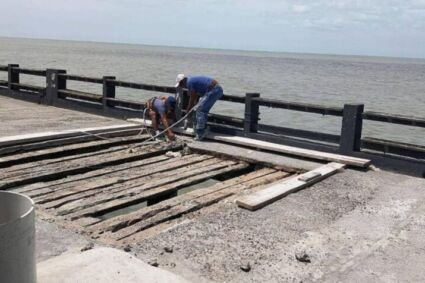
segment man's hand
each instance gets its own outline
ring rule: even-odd
[[[167,135],[169,141],[174,141],[176,138],[175,134],[172,132],[168,132]]]

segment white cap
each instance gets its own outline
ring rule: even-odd
[[[183,74],[178,74],[176,78],[176,83],[175,87],[178,87],[180,83],[185,77],[185,75]]]

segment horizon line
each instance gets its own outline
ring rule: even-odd
[[[272,53],[277,54],[282,53],[298,55],[307,55],[341,57],[366,57],[370,58],[393,59],[402,59],[415,60],[413,59],[425,60],[425,57],[394,56],[386,55],[387,56],[379,55],[361,54],[339,53],[327,53],[307,52],[285,51],[270,50],[250,49],[219,48],[215,47],[216,48],[197,46],[189,46],[169,45],[165,45],[149,43],[120,42],[108,41],[85,40],[75,39],[43,38],[45,37],[6,36],[0,35],[0,38],[14,39],[33,40],[63,41],[68,42],[92,43],[99,44],[106,44],[129,45],[143,46],[156,47],[163,47],[183,49],[193,49],[219,51],[247,52],[250,53]]]

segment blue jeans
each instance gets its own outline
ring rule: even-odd
[[[199,135],[203,134],[205,130],[207,122],[208,116],[208,114],[215,102],[223,96],[223,91],[222,86],[218,85],[215,87],[210,91],[204,94],[200,99],[197,106],[196,113],[196,133]]]

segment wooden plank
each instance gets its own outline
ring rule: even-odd
[[[251,210],[255,210],[263,207],[277,200],[282,198],[291,193],[295,192],[313,184],[335,173],[346,166],[343,164],[333,162],[306,173],[289,179],[281,183],[279,183],[247,196],[242,197],[236,200],[238,206]],[[310,178],[311,176],[319,174],[319,177]]]
[[[249,146],[263,149],[268,150],[280,152],[293,155],[300,156],[312,159],[324,160],[329,161],[343,163],[348,165],[365,168],[370,164],[370,160],[348,156],[317,151],[282,145],[277,144],[263,141],[256,140],[248,138],[224,135],[210,135],[214,140],[218,140],[228,142],[245,146]]]
[[[58,157],[49,159],[44,159],[30,162],[22,164],[18,164],[14,165],[2,170],[0,176],[3,180],[7,178],[11,178],[15,176],[22,175],[29,173],[35,173],[38,171],[45,171],[52,167],[57,168],[63,163],[67,165],[70,165],[76,162],[84,162],[91,159],[99,157],[100,155],[104,155],[115,154],[120,152],[124,152],[129,149],[130,145],[118,145],[95,151],[91,151],[69,156]]]
[[[279,171],[235,186],[229,187],[215,191],[209,194],[204,195],[192,201],[182,202],[182,203],[167,210],[158,213],[153,216],[128,227],[113,233],[106,235],[116,240],[120,241],[129,237],[132,236],[128,241],[136,241],[139,236],[138,234],[151,227],[172,219],[174,219],[188,213],[196,211],[204,207],[209,206],[229,197],[244,190],[276,181],[287,176],[287,173]]]
[[[293,158],[276,154],[268,153],[226,144],[216,142],[204,141],[200,142],[192,141],[187,144],[189,148],[202,152],[219,154],[246,161],[252,163],[278,167],[288,172],[311,171],[321,165],[320,163]]]
[[[64,215],[72,213],[76,213],[81,210],[99,205],[101,206],[104,203],[111,202],[124,197],[130,197],[145,191],[181,180],[186,178],[197,172],[204,172],[209,169],[217,167],[217,163],[221,161],[213,157],[208,159],[197,163],[188,164],[187,166],[178,169],[173,172],[173,175],[170,176],[169,172],[158,173],[115,186],[110,188],[104,189],[102,193],[92,197],[83,199],[78,199],[65,205],[57,210],[57,215]],[[219,164],[218,166],[223,166],[223,164]]]
[[[93,135],[89,135],[81,133],[71,137],[59,138],[38,141],[21,144],[12,145],[0,147],[0,155],[7,155],[46,148],[58,147],[66,145],[79,143],[92,141],[106,138],[121,137],[125,136],[136,135],[140,132],[140,127],[135,129],[130,129],[118,130],[106,131]]]
[[[59,188],[57,189],[66,188],[70,184],[74,182],[83,181],[95,177],[101,177],[106,175],[110,176],[114,176],[119,174],[123,174],[123,171],[137,170],[141,167],[157,163],[166,160],[170,159],[170,157],[164,155],[160,155],[149,158],[112,166],[87,172],[83,174],[70,176],[62,179],[51,181],[35,183],[17,188],[12,191],[19,193],[23,193],[30,197],[41,195],[47,193],[51,191],[57,191],[53,188]]]
[[[38,172],[35,174],[29,174],[22,178],[22,176],[11,179],[0,181],[0,189],[7,189],[14,186],[25,185],[31,183],[62,178],[64,176],[84,173],[90,171],[95,170],[100,168],[137,160],[162,154],[171,149],[157,149],[150,151],[146,149],[150,146],[146,148],[140,148],[140,147],[132,152],[123,152],[119,154],[112,155],[111,157],[104,157],[103,159],[95,158],[88,163],[73,163],[72,166],[68,166],[60,169],[56,168],[50,168],[44,171]]]
[[[370,165],[371,161],[367,159],[358,158],[354,157],[312,150],[304,149],[296,147],[277,144],[243,137],[239,137],[221,134],[211,133],[207,135],[207,139],[222,141],[235,144],[278,152],[291,155],[305,157],[305,158],[335,162],[343,163],[352,166],[364,168]],[[142,124],[146,126],[151,126],[151,121],[145,121],[142,119],[135,118],[127,120],[129,121]],[[189,129],[185,130],[177,128],[176,127],[175,132],[186,134],[193,135],[193,129]]]
[[[70,137],[83,134],[96,134],[101,133],[107,131],[116,130],[133,129],[140,128],[140,125],[130,124],[118,124],[120,125],[109,126],[95,127],[76,129],[60,131],[51,131],[47,132],[26,134],[6,137],[0,137],[0,147],[11,145],[27,143],[31,142],[47,140],[61,138]]]
[[[97,232],[116,231],[152,216],[161,211],[166,210],[185,201],[192,200],[220,189],[232,186],[276,172],[276,170],[269,168],[264,168],[257,171],[246,174],[239,177],[227,180],[206,188],[200,188],[191,192],[163,201],[157,204],[145,207],[134,212],[123,215],[116,216],[91,226],[87,227],[86,231],[93,233]]]
[[[126,182],[127,181],[136,179],[149,174],[166,170],[170,163],[174,163],[177,161],[169,158],[160,163],[154,162],[155,168],[153,169],[149,166],[145,166],[152,163],[148,161],[143,165],[132,169],[128,169],[123,172],[116,174],[111,174],[92,177],[67,183],[36,190],[25,194],[32,198],[37,203],[43,203],[54,200],[59,198],[76,194],[97,188],[98,186],[102,187],[103,186]]]
[[[72,201],[93,196],[99,193],[107,194],[105,193],[119,192],[119,189],[113,190],[112,186],[117,186],[123,189],[131,184],[142,184],[146,181],[150,182],[157,177],[162,178],[167,176],[171,170],[176,170],[181,167],[190,165],[198,162],[207,160],[213,158],[208,156],[201,156],[194,155],[190,156],[186,156],[177,160],[175,159],[168,160],[159,164],[153,168],[147,168],[136,173],[136,174],[125,177],[116,177],[114,176],[100,179],[91,179],[84,183],[77,184],[73,183],[65,189],[63,188],[48,194],[44,194],[38,197],[33,198],[36,203],[43,204],[43,208],[55,208]],[[92,204],[96,201],[92,198],[88,199]]]
[[[205,170],[195,170],[202,172],[198,172],[192,176],[168,185],[159,187],[152,189],[143,191],[134,195],[118,199],[102,204],[82,210],[67,216],[72,220],[87,216],[95,216],[103,214],[123,207],[142,202],[146,200],[176,191],[181,188],[200,182],[209,178],[213,178],[219,175],[233,171],[246,168],[249,165],[244,163],[239,163],[232,165],[223,165],[223,162],[202,168]]]
[[[116,158],[116,157],[128,155],[128,146],[119,146],[93,152],[85,153],[78,155],[62,157],[48,160],[44,160],[23,164],[19,164],[3,170],[0,176],[2,179],[0,182],[0,187],[5,184],[7,185],[16,181],[22,181],[36,177],[36,181],[43,181],[47,176],[54,175],[60,172],[70,170],[74,168],[81,168],[83,164],[90,171],[90,166],[95,167],[99,162],[99,160],[106,160]]]
[[[42,160],[51,159],[70,155],[86,153],[90,153],[99,150],[107,149],[110,147],[134,143],[143,141],[150,137],[149,135],[139,135],[141,136],[127,137],[123,138],[123,137],[114,138],[103,140],[92,141],[90,142],[67,145],[50,149],[44,149],[12,155],[0,157],[0,168],[5,167],[12,166],[17,164],[37,161]]]

